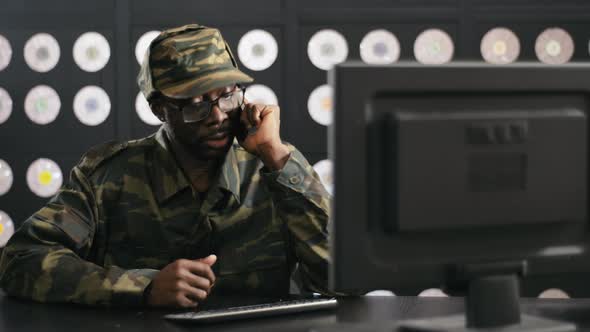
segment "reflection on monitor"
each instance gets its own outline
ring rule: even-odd
[[[587,195],[587,117],[590,88],[590,65],[549,66],[538,64],[491,65],[480,63],[458,63],[440,66],[426,66],[414,63],[403,63],[386,66],[371,66],[357,62],[338,65],[328,76],[334,91],[334,121],[330,129],[329,152],[334,164],[334,201],[331,252],[331,287],[338,292],[361,293],[377,289],[388,289],[399,295],[415,295],[426,288],[440,288],[450,292],[466,292],[466,315],[402,323],[409,330],[430,330],[434,326],[439,331],[511,326],[518,330],[568,331],[574,328],[572,324],[552,321],[537,317],[521,316],[518,301],[520,282],[537,282],[541,289],[556,287],[567,289],[561,276],[589,273]]]

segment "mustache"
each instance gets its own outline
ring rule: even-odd
[[[206,139],[217,138],[225,136],[232,135],[233,133],[230,127],[224,127],[216,130],[203,136],[203,139]]]

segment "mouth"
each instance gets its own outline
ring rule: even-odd
[[[206,136],[205,141],[206,143],[209,147],[217,149],[225,147],[228,143],[230,138],[229,132],[219,132],[215,134],[210,136]]]
[[[213,135],[206,136],[205,139],[206,140],[217,140],[222,139],[230,135],[229,131],[221,131],[223,132],[218,132]]]

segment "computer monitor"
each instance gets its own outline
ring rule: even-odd
[[[377,289],[387,289],[402,295],[433,287],[466,288],[467,324],[472,328],[514,324],[519,321],[518,288],[520,280],[551,280],[559,283],[559,276],[590,272],[588,217],[588,152],[587,113],[590,108],[590,66],[583,64],[556,66],[527,63],[498,66],[479,63],[456,63],[434,67],[408,62],[379,67],[350,61],[336,66],[327,77],[334,90],[334,119],[329,131],[329,155],[334,163],[334,196],[331,229],[331,256],[330,285],[336,292],[361,293]]]

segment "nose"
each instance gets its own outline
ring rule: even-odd
[[[207,120],[207,124],[210,125],[217,125],[222,123],[228,118],[228,114],[222,111],[221,110],[217,104],[215,104],[212,108],[208,118]]]

